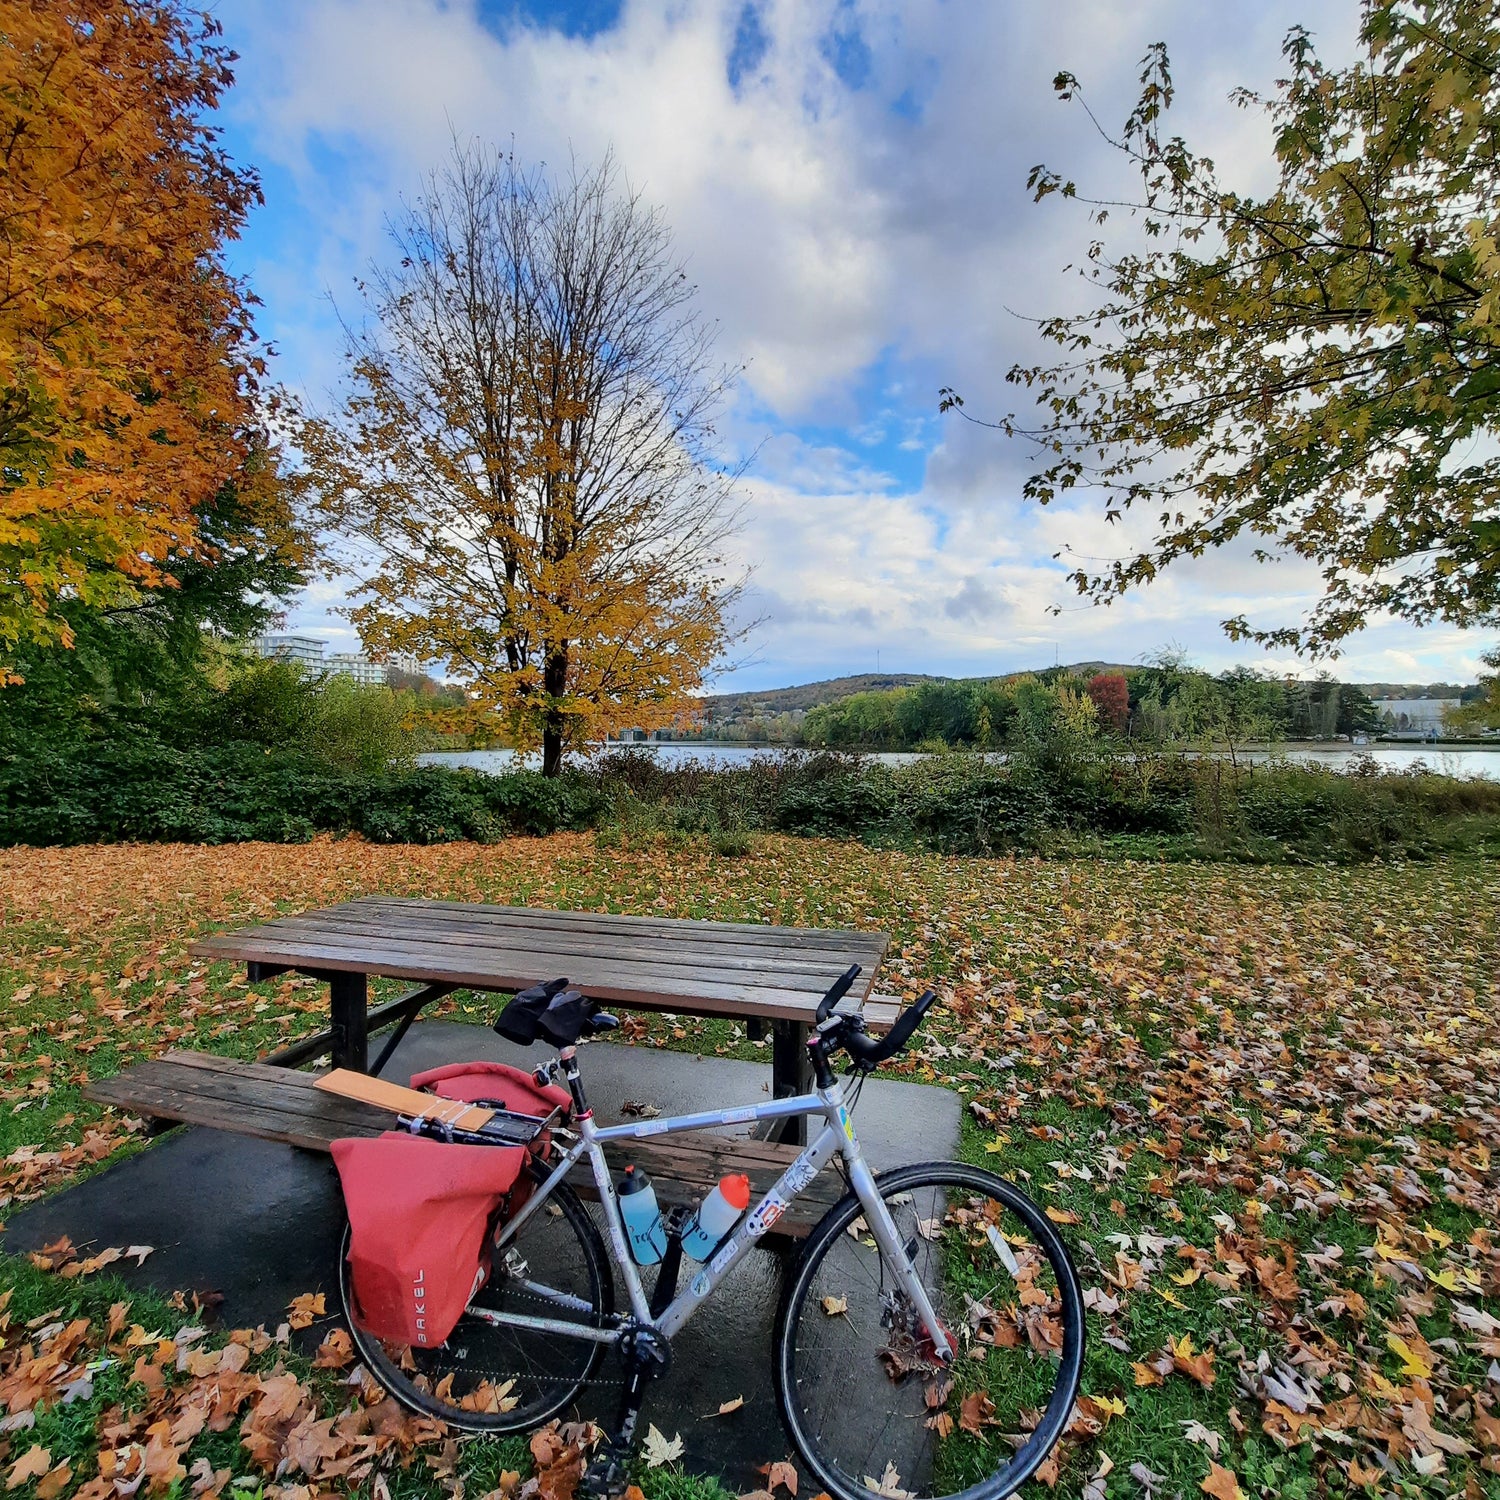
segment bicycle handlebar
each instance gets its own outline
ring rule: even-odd
[[[825,994],[819,1004],[815,1016],[815,1021],[820,1024],[827,1018],[837,1004],[845,995],[861,972],[861,966],[857,964],[850,966],[834,983]]]
[[[859,1030],[847,1026],[840,1040],[842,1045],[859,1066],[868,1068],[876,1066],[894,1056],[904,1048],[937,998],[936,992],[929,989],[900,1015],[886,1036],[878,1041]]]

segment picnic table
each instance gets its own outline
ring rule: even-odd
[[[772,1030],[772,1085],[778,1098],[811,1087],[805,1037],[817,1005],[830,983],[855,962],[863,971],[841,1007],[861,1006],[872,1032],[889,1028],[900,1002],[872,994],[874,977],[889,941],[884,934],[534,909],[373,896],[203,939],[189,948],[196,957],[245,962],[251,982],[292,971],[328,982],[331,1027],[252,1063],[204,1053],[172,1051],[88,1084],[86,1098],[139,1113],[156,1123],[207,1126],[326,1153],[338,1139],[387,1131],[392,1116],[372,1105],[325,1092],[297,1066],[330,1053],[333,1065],[378,1074],[422,1008],[456,989],[511,992],[562,974],[585,995],[624,1009],[734,1018]],[[756,1195],[769,1190],[805,1143],[805,1120],[775,1121],[778,1134],[750,1140],[704,1132],[632,1141],[605,1149],[621,1171],[628,1158],[651,1172],[663,1203],[694,1207],[727,1170],[747,1172]],[[844,1188],[836,1174],[825,1173],[797,1199],[770,1232],[782,1239],[804,1237]],[[405,995],[373,1009],[367,1003],[372,975],[417,981]],[[375,1061],[369,1059],[369,1036],[388,1026],[393,1030]],[[587,1197],[595,1191],[586,1162],[569,1179]]]
[[[461,903],[376,895],[210,937],[190,945],[193,956],[246,962],[251,982],[292,971],[326,980],[330,989],[330,1029],[263,1060],[291,1066],[329,1052],[334,1066],[379,1073],[413,1020],[427,1004],[457,989],[512,992],[558,975],[589,997],[623,1009],[742,1019],[752,1035],[770,1023],[774,1097],[803,1093],[812,1086],[806,1040],[816,1006],[829,985],[852,963],[863,969],[844,1007],[867,1004],[889,940],[885,934]],[[419,981],[417,988],[372,1012],[367,1003],[371,976]],[[369,1034],[393,1022],[396,1028],[372,1066],[369,1056]],[[805,1120],[782,1121],[784,1140],[804,1140]],[[872,1025],[889,1024],[894,1002],[873,1005]]]

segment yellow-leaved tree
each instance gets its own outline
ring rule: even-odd
[[[303,422],[297,438],[318,520],[342,540],[347,565],[362,578],[350,613],[368,650],[441,661],[466,690],[471,721],[501,723],[518,748],[542,748],[544,773],[557,774],[565,752],[627,727],[659,728],[684,718],[695,690],[735,633],[727,620],[740,588],[726,581],[721,547],[733,524],[734,475],[712,460],[712,420],[729,377],[711,362],[712,329],[700,318],[661,214],[621,187],[612,161],[560,181],[520,167],[512,157],[478,145],[462,147],[392,227],[395,256],[364,283],[367,318],[348,334],[349,388],[340,413]]]
[[[221,250],[260,195],[256,176],[230,161],[204,117],[232,80],[217,23],[172,4],[120,0],[7,0],[0,30],[0,681],[18,680],[11,654],[18,645],[71,645],[67,608],[123,606],[175,585],[174,566],[213,551],[199,529],[199,511],[240,475],[253,441],[254,381],[261,370],[249,318],[250,296],[223,265]],[[256,486],[246,484],[240,506],[250,503]]]

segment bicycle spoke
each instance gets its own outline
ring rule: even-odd
[[[854,1211],[810,1246],[782,1324],[777,1384],[789,1426],[824,1488],[843,1500],[881,1490],[923,1497],[972,1492],[987,1499],[1010,1493],[1049,1446],[1076,1390],[1082,1326],[1074,1275],[1053,1229],[1030,1204],[1030,1226],[988,1184],[997,1181],[976,1169],[938,1165],[895,1174],[896,1185],[881,1189],[900,1244],[917,1247],[908,1259],[958,1357],[945,1366],[925,1325],[869,1233],[848,1234]]]

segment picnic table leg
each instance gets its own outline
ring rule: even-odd
[[[807,1045],[809,1030],[805,1023],[777,1020],[772,1023],[773,1098],[790,1097],[811,1092],[813,1085],[813,1077]],[[770,1138],[801,1146],[807,1143],[807,1117],[798,1117],[775,1123]]]
[[[362,973],[337,973],[330,974],[331,1029],[331,1054],[333,1067],[368,1072],[367,1011],[367,976]]]

